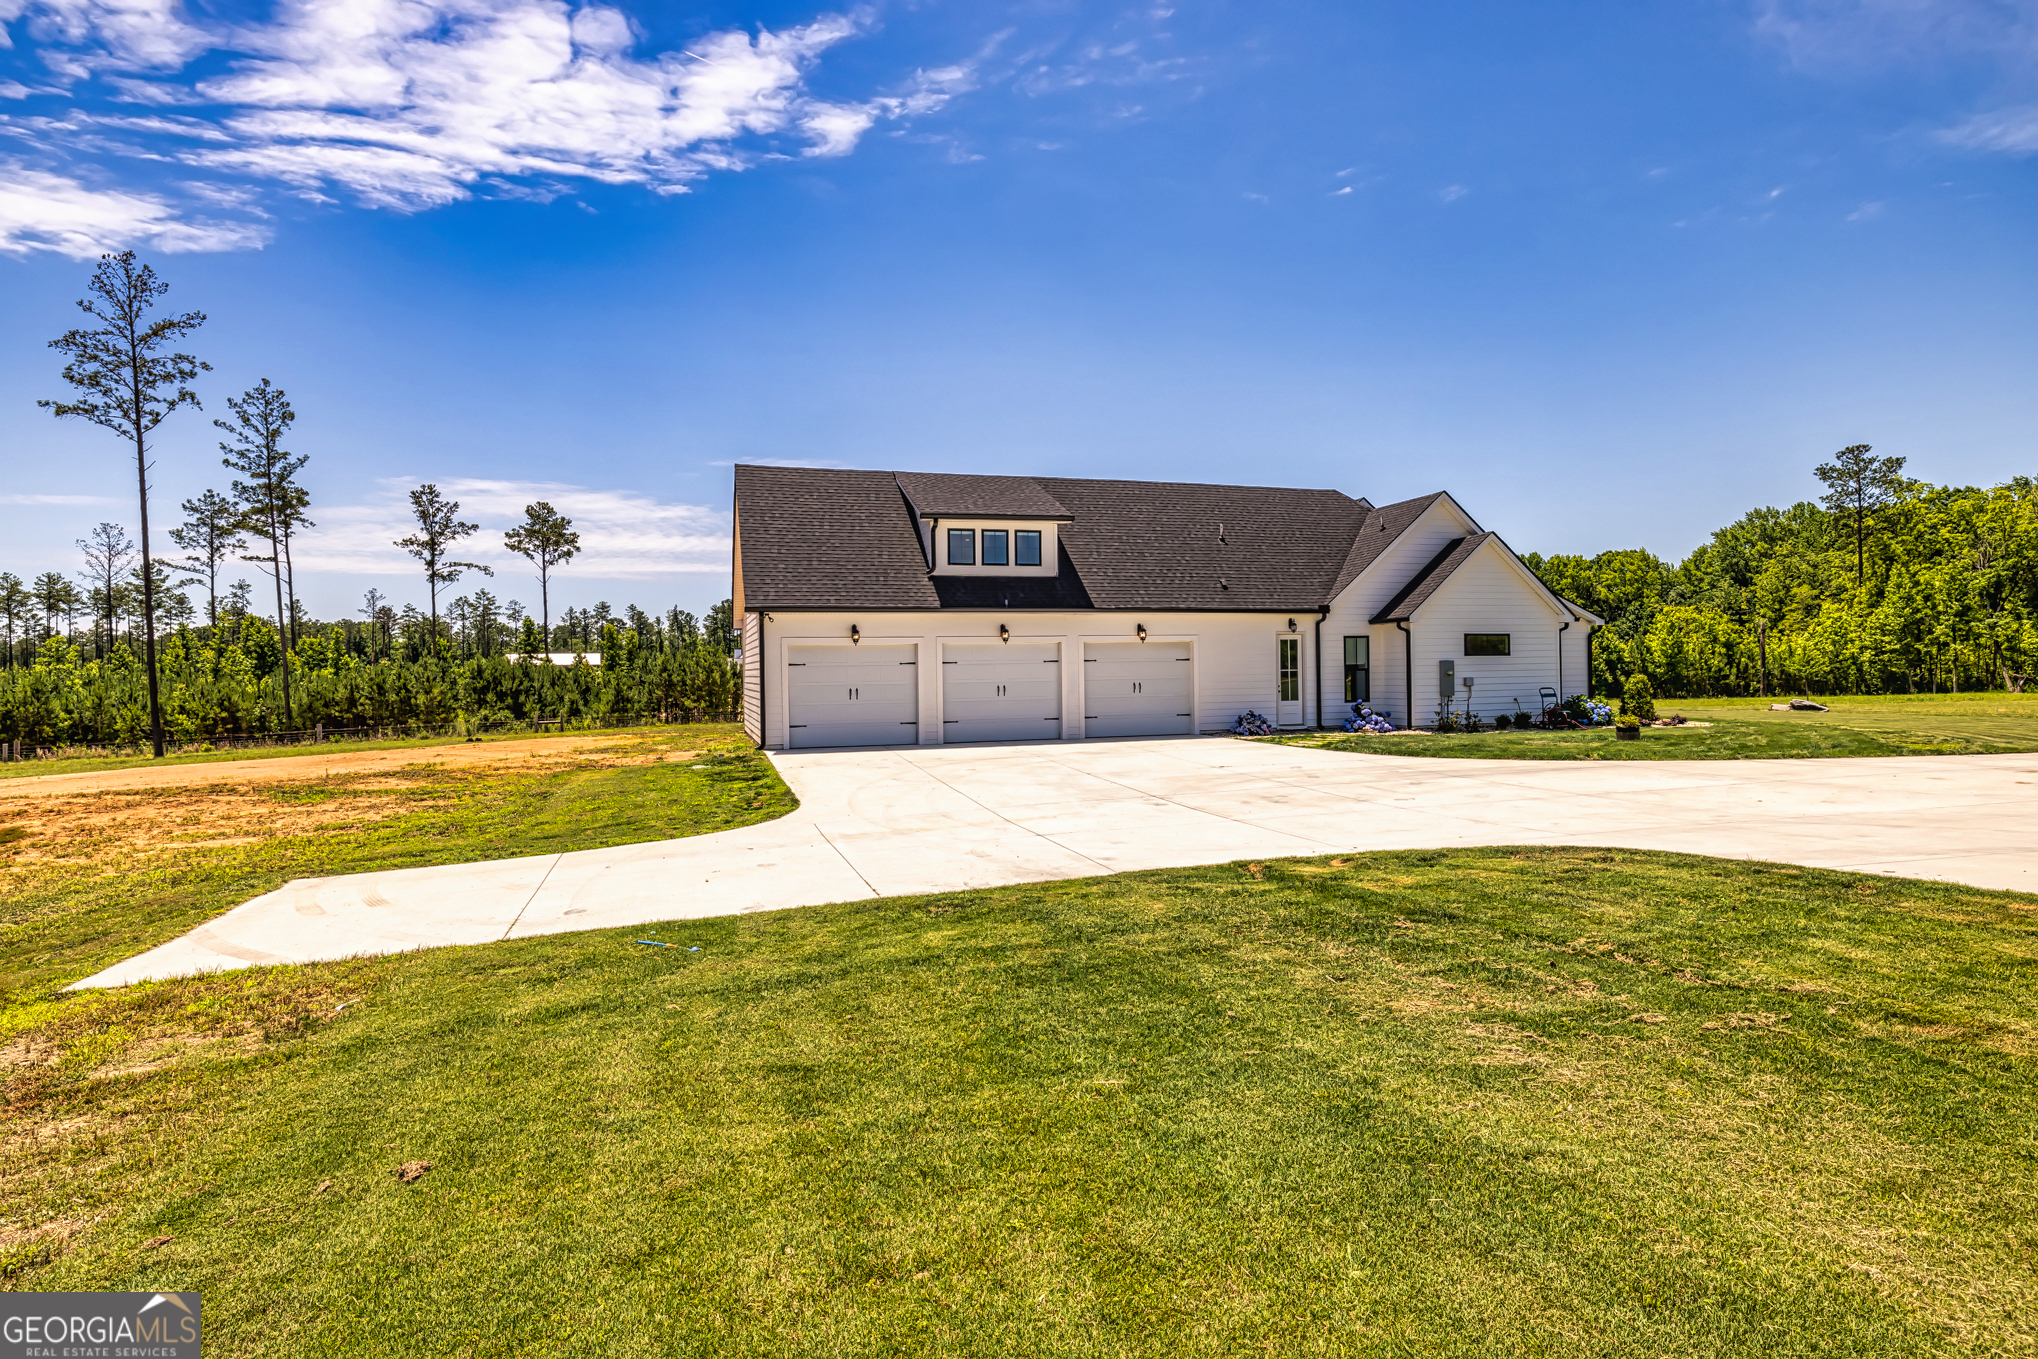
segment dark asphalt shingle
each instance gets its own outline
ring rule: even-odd
[[[1333,490],[1063,478],[1033,478],[742,466],[734,470],[746,609],[1098,608],[1215,611],[1312,611],[1332,598],[1437,501],[1441,493],[1379,508]],[[1059,519],[1060,570],[1056,578],[931,576],[912,510],[929,515]]]

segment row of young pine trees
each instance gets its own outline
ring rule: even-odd
[[[451,628],[440,613],[440,592],[469,574],[494,575],[485,564],[457,559],[462,543],[480,530],[432,483],[408,494],[416,527],[395,543],[416,558],[425,577],[430,608],[397,613],[371,590],[365,623],[313,624],[296,601],[292,548],[298,531],[315,525],[299,474],[309,458],[285,448],[296,415],[284,390],[266,378],[226,404],[230,419],[214,419],[232,494],[211,490],[182,503],[185,520],[167,532],[183,558],[160,557],[152,550],[148,478],[152,434],[176,410],[201,405],[191,384],[211,366],[175,347],[206,322],[204,313],[156,314],[167,285],[129,251],[102,257],[79,306],[90,322],[50,342],[64,355],[70,398],[38,402],[58,416],[98,424],[131,450],[139,496],[140,542],[132,545],[119,525],[101,524],[81,543],[90,569],[84,598],[55,572],[26,587],[12,574],[0,578],[7,664],[0,672],[0,742],[12,749],[84,744],[169,746],[291,731],[486,727],[544,721],[595,725],[722,716],[734,708],[740,679],[728,602],[712,610],[704,628],[678,609],[657,620],[632,606],[619,621],[602,605],[550,623],[549,576],[580,551],[572,521],[543,500],[526,507],[524,521],[505,534],[505,547],[532,562],[542,591],[538,618],[527,617],[515,600],[499,609],[486,589],[453,602]],[[234,582],[222,607],[221,579],[237,561],[254,562],[273,586],[274,625],[245,581]],[[83,602],[94,611],[92,655],[54,625]],[[208,601],[203,624],[180,587],[202,584]],[[556,665],[543,658],[559,641],[569,652],[599,654]],[[19,625],[39,613],[44,627],[18,649]],[[123,613],[134,622],[123,638],[116,623]]]

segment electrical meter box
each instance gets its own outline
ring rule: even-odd
[[[1446,699],[1454,698],[1456,692],[1455,663],[1452,659],[1439,660],[1439,696]]]

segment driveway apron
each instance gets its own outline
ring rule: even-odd
[[[2038,891],[2038,840],[2029,831],[2038,755],[1706,762],[1487,761],[1352,754],[1214,737],[777,753],[773,760],[802,805],[776,821],[697,837],[538,857],[296,881],[75,985],[110,986],[260,964],[308,962],[569,931],[718,916],[872,897],[964,890],[1147,869],[1332,852],[1494,845],[1576,845],[1676,851]]]

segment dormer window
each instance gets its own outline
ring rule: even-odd
[[[1022,523],[987,515],[980,519],[926,520],[924,543],[935,574],[998,577],[1051,577],[1059,570],[1058,525],[1052,522],[1022,527]]]

